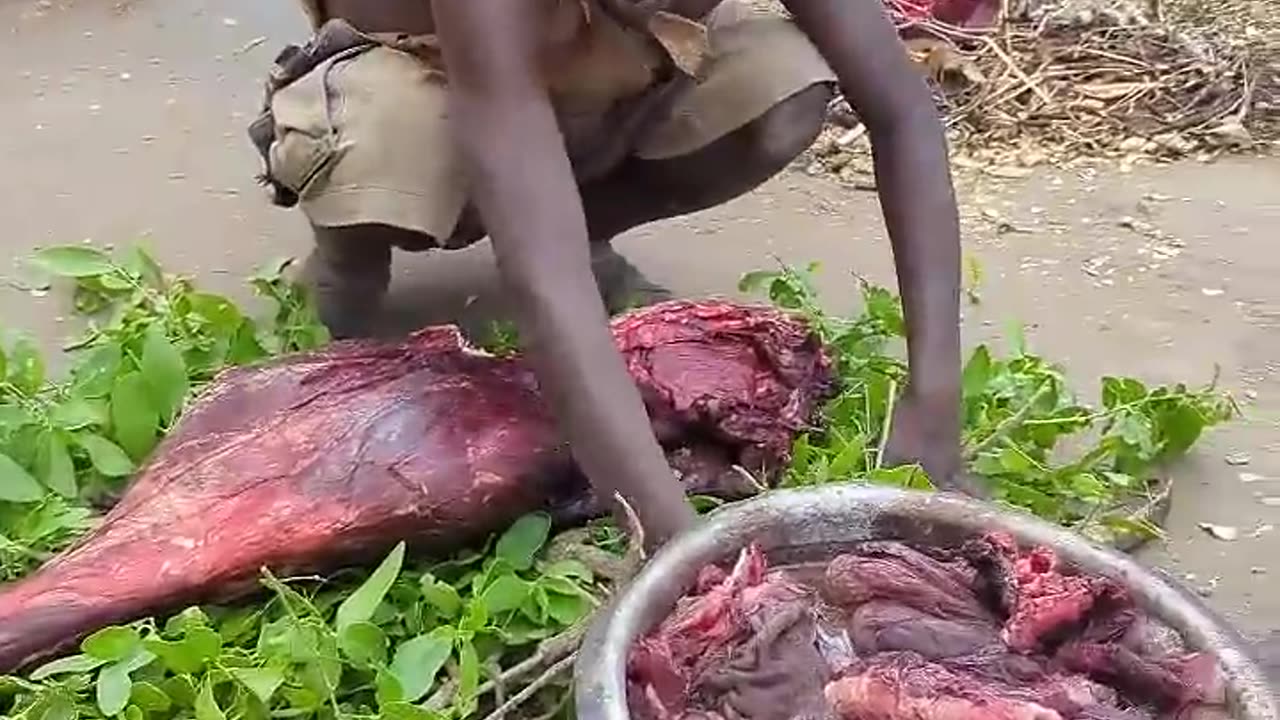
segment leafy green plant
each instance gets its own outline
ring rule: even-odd
[[[76,308],[92,315],[87,334],[69,346],[71,368],[65,378],[49,377],[44,360],[30,338],[14,335],[0,346],[0,571],[9,578],[88,528],[90,514],[75,502],[114,493],[177,420],[189,396],[226,366],[258,361],[279,353],[316,347],[328,339],[301,290],[282,275],[288,263],[278,262],[252,280],[255,291],[275,305],[272,320],[259,326],[226,297],[198,291],[187,279],[166,275],[149,255],[135,247],[118,260],[91,246],[52,247],[36,254],[32,264],[47,273],[74,282]]]
[[[565,716],[570,698],[564,673],[588,617],[616,575],[549,548],[550,520],[534,513],[481,547],[438,562],[413,562],[401,544],[371,571],[353,570],[322,578],[286,579],[263,575],[264,597],[236,607],[189,609],[170,618],[105,628],[82,641],[79,653],[47,663],[24,677],[0,678],[0,715],[27,720],[65,720],[78,717],[138,719],[388,718],[392,720],[448,720],[495,715],[517,700],[530,717]],[[255,322],[226,298],[201,292],[185,279],[168,276],[145,254],[134,250],[119,260],[92,248],[70,247],[41,252],[36,265],[75,284],[77,306],[96,317],[85,336],[71,347],[71,370],[64,380],[50,379],[33,341],[16,335],[0,343],[0,569],[6,578],[18,577],[93,524],[87,500],[113,491],[180,416],[187,398],[224,368],[316,346],[328,339],[302,293],[283,276],[287,263],[276,263],[251,281],[256,292],[274,305],[267,322]],[[1102,539],[1155,530],[1132,518],[1127,507],[1145,498],[1158,466],[1183,454],[1206,428],[1231,416],[1235,407],[1214,389],[1150,388],[1131,378],[1104,378],[1097,408],[1077,402],[1060,369],[1028,351],[1020,332],[1014,332],[1013,349],[1003,357],[984,346],[974,350],[963,371],[964,445],[970,468],[990,480],[996,498]],[[863,312],[847,319],[824,312],[814,287],[812,266],[749,274],[741,286],[808,320],[833,352],[840,393],[825,407],[821,425],[798,438],[784,482],[791,487],[849,480],[927,489],[931,483],[919,468],[885,468],[882,452],[894,403],[907,377],[901,351],[905,329],[900,301],[887,290],[862,282]],[[577,532],[576,540],[617,568],[626,536],[606,521]],[[499,354],[512,351],[515,339],[508,326],[496,325],[486,344]]]
[[[1019,331],[1009,358],[999,358],[985,345],[976,348],[965,365],[962,378],[964,447],[970,470],[987,479],[996,499],[1108,542],[1133,533],[1150,535],[1159,532],[1133,510],[1148,500],[1161,466],[1187,452],[1205,429],[1232,417],[1236,409],[1232,400],[1211,386],[1194,391],[1183,385],[1150,388],[1134,378],[1107,377],[1102,382],[1100,409],[1079,403],[1060,369],[1028,351]],[[862,283],[864,312],[854,319],[832,317],[822,309],[812,279],[816,265],[803,270],[789,267],[746,275],[741,290],[766,293],[773,303],[807,318],[834,353],[841,392],[826,407],[821,429],[798,438],[785,483],[794,486],[853,480],[910,487],[929,486],[919,468],[884,469],[880,460],[894,401],[907,373],[894,347],[905,338],[901,303],[886,290]]]
[[[598,586],[589,568],[572,561],[550,561],[543,556],[551,523],[547,515],[535,514],[520,519],[483,552],[468,552],[422,568],[405,567],[405,545],[397,546],[372,573],[349,573],[331,580],[288,582],[268,575],[262,580],[271,597],[261,605],[238,609],[192,608],[159,624],[151,620],[100,630],[81,642],[80,653],[49,662],[22,679],[9,678],[0,684],[0,699],[7,717],[47,720],[53,717],[194,718],[346,718],[369,717],[422,718],[466,717],[501,704],[507,684],[539,667],[539,643],[578,625],[597,604]],[[545,713],[563,707],[568,698],[565,685],[548,685],[533,702]]]

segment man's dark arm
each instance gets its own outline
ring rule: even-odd
[[[586,225],[581,201],[551,103],[537,65],[538,44],[545,35],[533,3],[516,0],[434,0],[433,8],[449,73],[451,109],[460,146],[470,168],[473,197],[492,239],[504,284],[513,295],[522,339],[535,364],[541,384],[567,434],[576,459],[604,500],[620,492],[636,511],[651,547],[691,524],[694,516],[652,433],[643,404],[608,330],[606,312],[590,271]]]
[[[907,322],[910,384],[897,418],[888,453],[899,460],[922,461],[936,482],[947,483],[958,470],[959,450],[960,335],[959,328],[960,238],[957,208],[949,172],[945,138],[928,89],[921,75],[912,67],[880,0],[784,0],[786,7],[836,73],[845,96],[866,125],[873,150],[877,180],[886,225],[891,240]]]

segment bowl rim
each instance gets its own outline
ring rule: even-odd
[[[785,542],[809,540],[791,545],[835,545],[890,538],[856,537],[857,530],[874,531],[871,523],[893,517],[930,528],[939,526],[973,534],[982,528],[1009,531],[1020,544],[1051,546],[1065,562],[1084,572],[1111,577],[1125,584],[1145,611],[1178,629],[1190,647],[1217,655],[1227,679],[1229,706],[1236,720],[1279,720],[1276,700],[1265,675],[1251,656],[1243,637],[1196,597],[1160,571],[1146,568],[1128,556],[1097,545],[1076,534],[1025,513],[955,495],[856,485],[830,485],[774,491],[717,509],[695,527],[668,542],[627,587],[602,608],[585,639],[575,664],[575,700],[579,720],[630,720],[626,699],[625,669],[627,652],[634,640],[667,615],[677,598],[692,584],[700,567],[729,558],[752,541],[759,541],[766,551],[787,546]]]

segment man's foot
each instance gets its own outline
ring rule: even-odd
[[[606,307],[611,316],[633,309],[674,299],[674,293],[651,281],[623,256],[607,244],[592,245],[592,269]]]

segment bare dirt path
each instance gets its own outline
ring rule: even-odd
[[[1248,417],[1211,435],[1193,459],[1175,471],[1178,483],[1168,542],[1148,556],[1198,589],[1248,631],[1280,627],[1280,594],[1274,592],[1280,568],[1280,534],[1280,432],[1280,254],[1272,248],[1280,222],[1280,160],[1242,159],[1092,175],[1045,170],[1024,181],[995,184],[960,181],[967,219],[966,250],[985,270],[981,304],[965,309],[968,342],[1000,336],[1010,322],[1023,322],[1035,349],[1064,363],[1090,396],[1100,375],[1123,372],[1154,381],[1208,381],[1220,365],[1223,382],[1244,400]],[[42,244],[80,241],[125,244],[142,238],[170,268],[193,272],[209,287],[242,295],[242,277],[272,257],[304,253],[307,240],[300,217],[270,208],[251,178],[258,168],[242,131],[258,104],[260,75],[281,42],[299,38],[302,19],[290,2],[178,0],[136,2],[0,0],[0,244],[7,259],[0,267],[0,325],[32,330],[51,348],[72,329],[58,300],[22,289],[20,259]],[[822,261],[827,296],[837,308],[855,300],[849,269],[891,284],[890,258],[873,195],[790,172],[752,195],[712,212],[644,229],[622,240],[620,246],[655,278],[686,294],[731,293],[741,272],[770,264],[774,255],[792,262]],[[493,281],[484,248],[456,255],[401,257],[388,324],[399,328],[450,316],[477,294],[468,314],[486,308]],[[1228,543],[1208,538],[1198,522],[1236,526],[1241,539]],[[1229,466],[1225,454],[1248,453],[1249,466]]]

